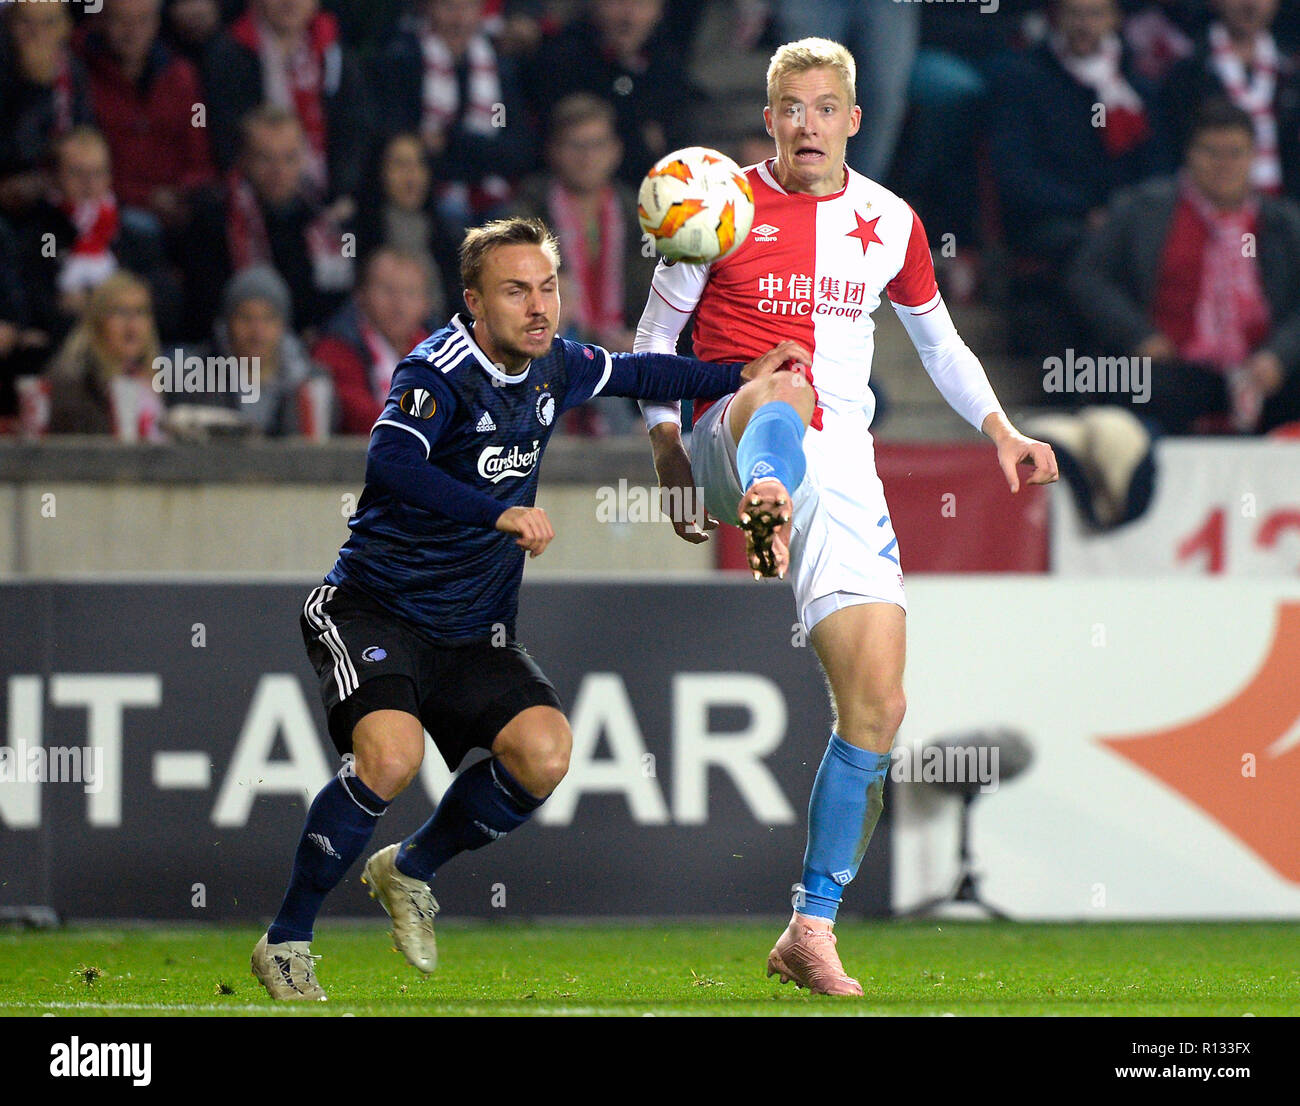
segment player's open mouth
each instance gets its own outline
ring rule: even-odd
[[[527,329],[525,333],[531,338],[538,339],[543,339],[548,335],[549,328],[546,324],[536,327]]]
[[[815,162],[821,159],[825,156],[823,152],[813,147],[801,147],[795,151],[795,159],[800,163],[810,163]]]

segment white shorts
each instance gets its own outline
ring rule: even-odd
[[[865,416],[838,416],[826,409],[822,431],[809,429],[804,438],[807,474],[795,492],[790,575],[800,621],[807,632],[834,610],[862,603],[889,602],[907,610],[898,546],[881,483],[874,467],[874,450]],[[706,509],[721,522],[737,525],[737,508],[742,497],[736,457],[736,444],[725,420],[732,396],[711,405],[692,430],[691,455],[693,478],[703,492]],[[836,457],[836,445],[843,445],[845,456]]]

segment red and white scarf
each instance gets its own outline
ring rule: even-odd
[[[111,191],[100,201],[75,204],[65,200],[59,203],[60,210],[76,230],[76,237],[70,250],[66,253],[56,281],[58,289],[62,292],[90,291],[118,269],[118,261],[110,249],[119,229],[118,205]]]
[[[578,278],[582,294],[572,313],[580,329],[586,335],[598,336],[623,325],[624,312],[623,262],[625,224],[615,188],[606,186],[602,199],[597,223],[593,226],[587,222],[576,199],[557,182],[551,185],[548,195],[548,204],[560,243],[562,256]]]
[[[368,323],[362,315],[359,322],[360,333],[368,352],[370,363],[367,367],[372,397],[381,404],[386,398],[391,387],[391,379],[396,366],[402,358],[379,331]]]
[[[1064,37],[1054,32],[1048,39],[1049,47],[1065,70],[1079,83],[1092,91],[1105,110],[1104,126],[1100,127],[1101,137],[1108,154],[1113,157],[1121,156],[1147,140],[1151,132],[1144,103],[1123,74],[1121,63],[1121,44],[1118,35],[1112,34],[1103,39],[1097,52],[1087,56],[1072,55],[1068,52]]]
[[[421,128],[424,133],[443,133],[450,127],[457,124],[470,133],[484,135],[493,133],[497,111],[503,98],[495,51],[485,35],[479,34],[469,40],[465,55],[469,71],[467,88],[468,102],[461,112],[460,93],[456,70],[457,64],[443,40],[431,32],[425,23],[418,32],[424,61]]]
[[[1264,294],[1255,258],[1243,249],[1244,234],[1255,233],[1259,202],[1252,196],[1238,210],[1219,209],[1184,177],[1181,183],[1181,198],[1194,209],[1206,229],[1199,293],[1194,311],[1192,335],[1180,352],[1186,359],[1208,363],[1228,377],[1235,425],[1248,430],[1257,418],[1262,398],[1249,376],[1240,369],[1251,352],[1250,333],[1266,330],[1272,314]]]
[[[308,151],[306,174],[313,185],[323,193],[327,184],[327,149],[328,133],[325,100],[339,89],[342,70],[342,56],[336,19],[330,13],[319,13],[309,25],[305,39],[287,53],[266,24],[249,11],[232,25],[231,36],[260,57],[264,101],[292,111],[300,121],[306,137]]]
[[[227,233],[232,263],[236,272],[257,264],[275,265],[260,203],[251,184],[239,172],[233,171],[228,178],[229,205]],[[307,227],[305,233],[307,249],[312,265],[314,286],[322,292],[343,291],[351,289],[354,279],[354,261],[343,247],[343,238],[340,226],[322,211]]]
[[[1246,66],[1232,48],[1228,31],[1218,21],[1209,28],[1208,38],[1211,51],[1211,64],[1232,101],[1251,115],[1255,130],[1256,149],[1251,176],[1252,186],[1273,195],[1281,190],[1282,177],[1274,103],[1277,84],[1278,53],[1273,36],[1267,32],[1260,33],[1255,39],[1251,61],[1251,75],[1248,81]]]

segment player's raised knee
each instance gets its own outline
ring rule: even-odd
[[[748,383],[743,391],[749,392],[752,388],[753,410],[769,402],[784,402],[795,408],[806,426],[812,419],[815,408],[815,398],[814,391],[803,374],[789,371],[781,371]]]

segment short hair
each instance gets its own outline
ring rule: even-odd
[[[563,97],[555,106],[549,118],[548,138],[552,141],[571,128],[595,121],[606,122],[612,131],[616,131],[616,112],[611,102],[593,94],[580,92]]]
[[[478,288],[487,254],[499,247],[518,244],[537,246],[543,249],[558,271],[560,260],[558,241],[543,221],[538,218],[515,217],[492,221],[468,231],[459,249],[460,273],[464,289]]]
[[[1253,143],[1256,135],[1253,119],[1247,111],[1223,96],[1215,96],[1206,100],[1194,117],[1193,125],[1188,135],[1188,148],[1206,131],[1231,128],[1241,130],[1247,133]]]
[[[850,52],[841,44],[825,38],[809,37],[780,46],[772,56],[767,72],[767,90],[768,106],[775,107],[779,82],[785,77],[818,68],[829,68],[835,71],[844,85],[851,105],[856,102],[856,65]]]
[[[293,111],[275,104],[264,103],[244,114],[240,122],[241,145],[246,150],[250,144],[253,131],[260,127],[274,127],[291,125],[303,132],[301,120]]]
[[[366,286],[373,278],[373,270],[379,262],[385,259],[416,267],[420,272],[425,282],[429,279],[431,272],[428,261],[415,251],[405,246],[384,243],[377,246],[366,255],[362,263],[362,272],[359,286]]]

